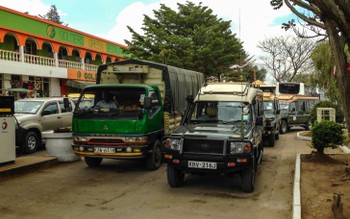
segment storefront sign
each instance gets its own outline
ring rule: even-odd
[[[74,69],[68,69],[67,78],[69,79],[73,79],[87,81],[96,81],[96,73],[91,71],[78,70]]]

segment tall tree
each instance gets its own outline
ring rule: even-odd
[[[319,44],[314,50],[312,54],[312,59],[315,67],[315,71],[311,79],[311,83],[326,92],[326,96],[333,102],[340,102],[340,97],[335,74],[334,73],[334,60],[332,56],[328,40]]]
[[[44,15],[39,15],[39,17],[40,17],[47,20],[60,24],[64,24],[63,23],[60,19],[60,16],[57,9],[55,5],[51,5],[51,6],[48,12]]]
[[[266,39],[258,43],[258,48],[259,48],[268,55],[262,60],[268,68],[272,70],[273,78],[278,82],[285,81],[289,82],[294,81],[298,78],[297,74],[305,73],[309,73],[311,69],[311,61],[310,57],[313,50],[315,46],[315,41],[302,39],[295,37],[289,37],[279,36]]]
[[[240,60],[244,60],[247,56],[243,48],[242,43],[230,29],[230,21],[224,21],[213,14],[212,10],[200,3],[196,5],[190,1],[185,4],[178,3],[178,12],[162,4],[158,11],[154,10],[155,19],[145,15],[143,22],[143,27],[144,35],[137,33],[129,26],[127,27],[132,34],[132,41],[125,41],[129,48],[125,51],[130,53],[133,57],[172,65],[202,72],[207,76],[214,76],[220,80],[223,74],[230,71],[230,65],[237,64]]]
[[[338,87],[342,102],[342,107],[344,111],[346,126],[347,127],[349,136],[350,136],[350,79],[347,70],[347,66],[348,58],[345,51],[346,49],[350,52],[350,0],[270,0],[271,5],[274,9],[278,9],[285,5],[298,17],[302,20],[306,22],[306,27],[313,27],[313,30],[324,30],[329,39],[329,42],[336,67],[336,76],[338,84]],[[295,25],[295,21],[292,20],[285,24],[285,28],[292,28],[295,32],[301,36],[306,36],[305,32],[299,32]],[[321,32],[316,31],[317,36],[321,34]]]

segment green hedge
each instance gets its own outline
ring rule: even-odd
[[[320,122],[316,122],[313,126],[311,130],[312,134],[312,147],[316,149],[318,152],[322,153],[324,152],[324,148],[329,147],[335,148],[338,146],[343,144],[343,126],[340,124],[333,121],[332,121],[325,120]]]

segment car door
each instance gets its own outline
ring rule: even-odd
[[[41,112],[41,125],[43,130],[41,131],[53,130],[58,128],[61,127],[62,121],[62,120],[59,113],[59,109],[58,102],[55,100],[50,100],[45,103]]]
[[[61,118],[62,124],[61,122],[61,127],[58,128],[62,128],[71,127],[72,123],[72,119],[73,103],[70,99],[69,102],[69,106],[67,109],[64,105],[64,104],[63,100],[59,100],[59,106],[61,113]]]

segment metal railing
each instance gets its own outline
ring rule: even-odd
[[[84,70],[96,72],[98,67],[97,65],[84,63],[84,65],[80,62],[71,61],[67,60],[63,60],[59,59],[58,62],[58,67],[67,68],[71,69]],[[38,65],[49,66],[55,67],[55,58],[40,56],[28,54],[24,54],[24,62],[26,63]],[[17,62],[21,62],[21,55],[19,52],[4,50],[0,50],[0,60],[4,60]]]

